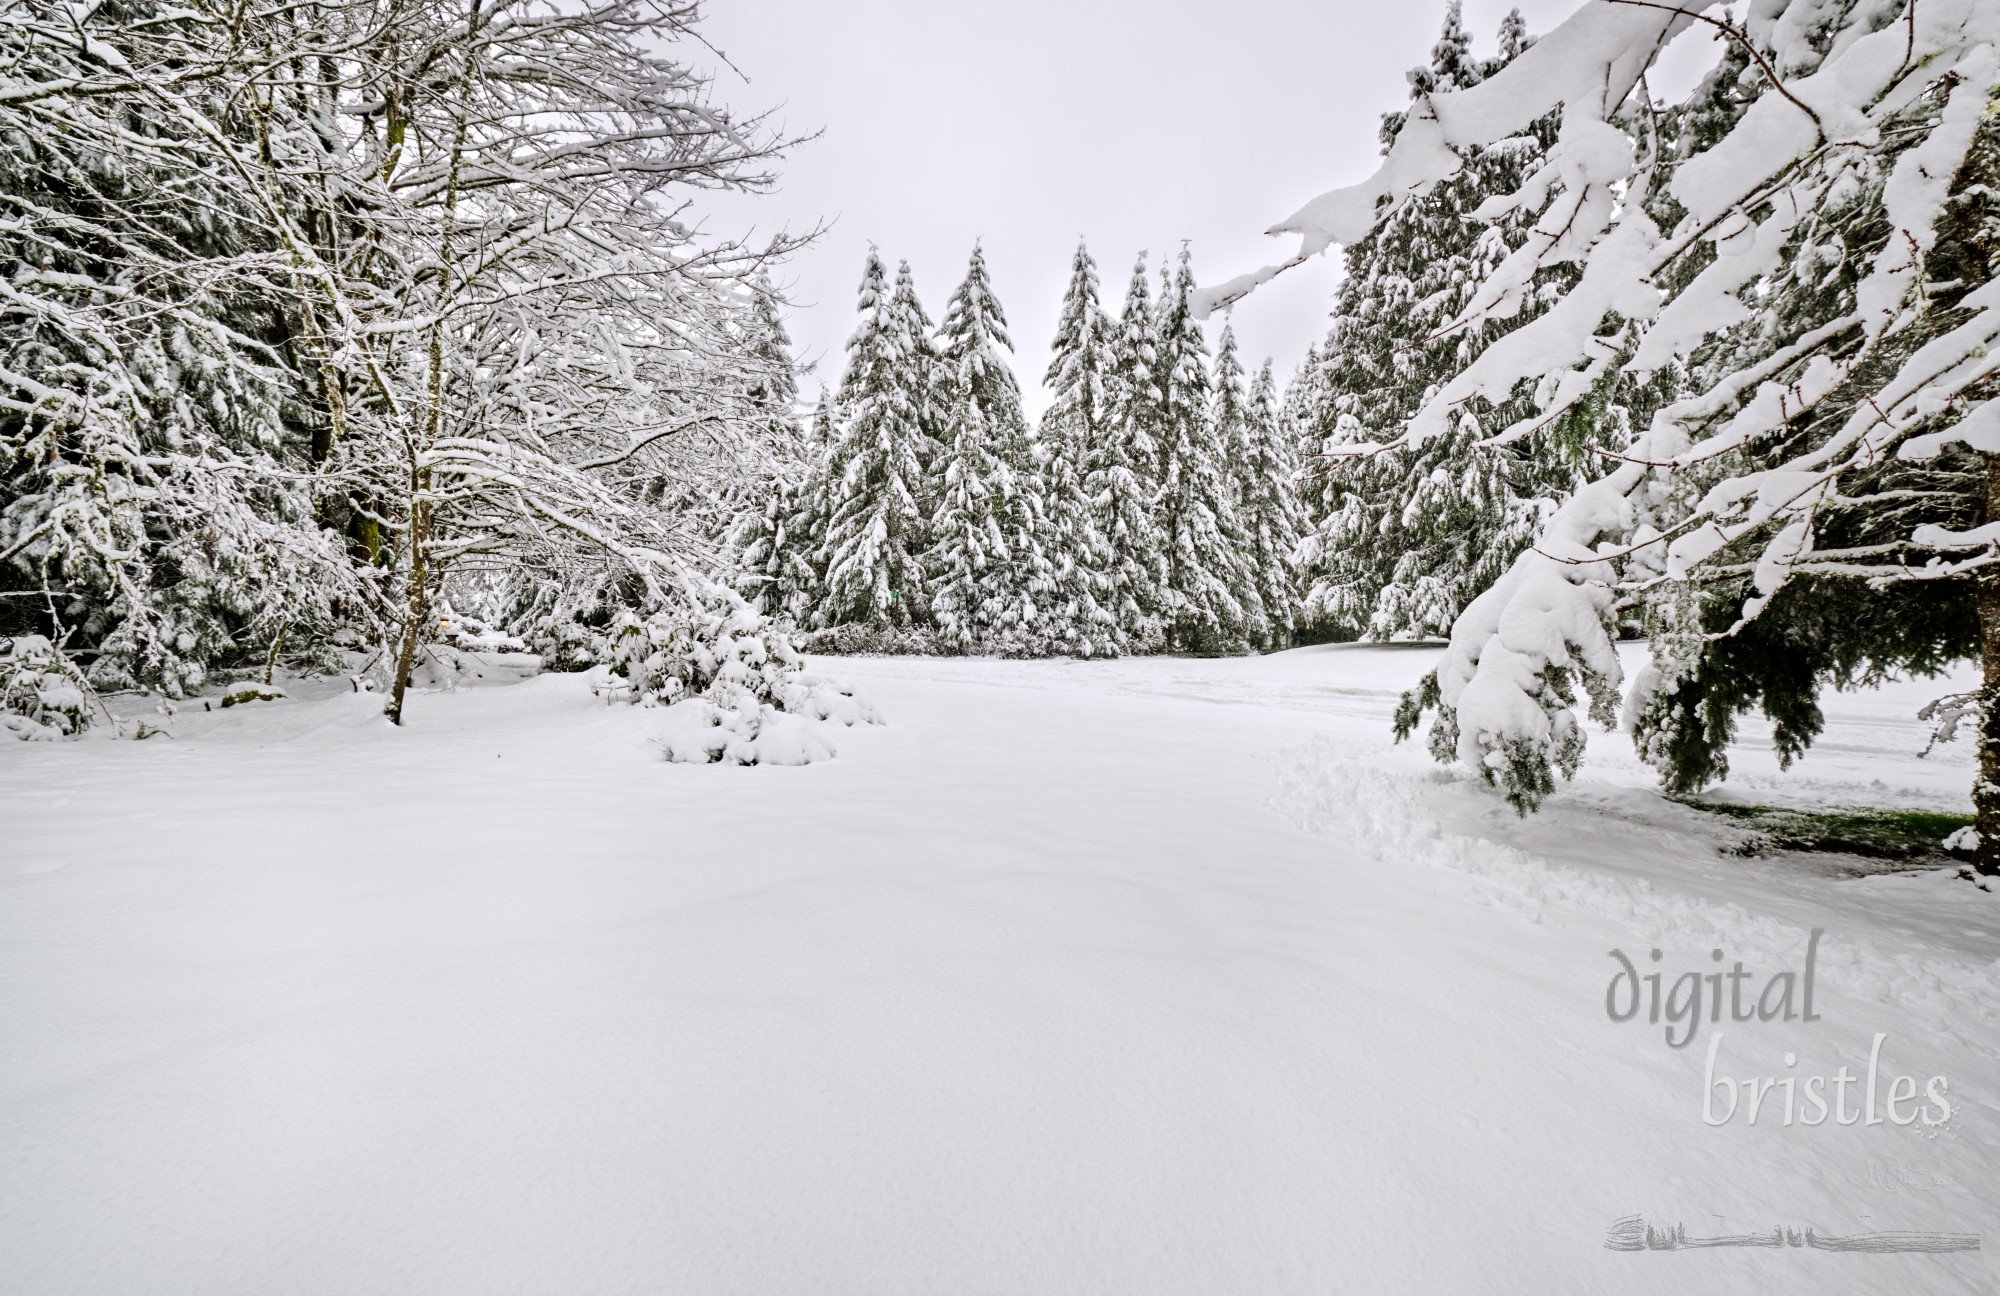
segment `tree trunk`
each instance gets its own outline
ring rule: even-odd
[[[267,687],[273,684],[275,668],[282,646],[289,621],[280,623],[270,647],[263,682]]]
[[[416,476],[412,483],[413,502],[409,540],[410,546],[410,581],[405,625],[398,654],[390,702],[384,712],[392,723],[400,725],[406,691],[428,614],[427,587],[429,574],[427,564],[427,535],[429,527],[429,474],[426,468]]]
[[[427,405],[420,442],[408,442],[410,482],[410,580],[406,620],[387,717],[400,726],[407,685],[428,616],[428,537],[433,522],[432,471],[426,456],[440,438],[444,427],[444,342],[446,311],[454,280],[456,216],[462,165],[468,131],[473,55],[469,48],[461,50],[456,95],[454,129],[444,194],[436,311],[428,331]],[[468,0],[467,33],[476,39],[482,26],[481,0]],[[403,119],[394,114],[391,129],[395,152],[401,152]],[[415,438],[418,429],[410,428],[406,434]]]
[[[1982,675],[1978,779],[1974,791],[1975,829],[1979,839],[1974,856],[1974,868],[1982,875],[2000,876],[2000,567],[1987,567],[1979,570],[1977,579]],[[2000,519],[2000,454],[1987,454],[1986,459],[1986,519]]]

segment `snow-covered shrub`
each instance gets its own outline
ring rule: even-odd
[[[51,740],[79,735],[91,722],[89,686],[49,639],[37,635],[0,640],[0,725],[22,740]]]
[[[836,750],[815,732],[815,727],[804,716],[788,714],[758,701],[745,690],[724,688],[720,699],[687,698],[668,707],[658,741],[667,760],[678,763],[708,763],[802,765],[832,757]]]
[[[621,613],[610,634],[610,670],[630,684],[633,701],[672,701],[704,693],[719,683],[743,690],[760,703],[777,703],[783,686],[804,664],[786,634],[729,588],[710,582],[690,579],[687,601],[643,617],[630,610]]]
[[[547,615],[538,619],[524,630],[521,637],[529,650],[542,658],[545,670],[553,672],[578,672],[606,662],[610,654],[610,640],[606,634],[568,616]]]
[[[809,719],[830,721],[845,726],[882,723],[880,717],[872,703],[849,688],[823,676],[801,673],[790,676],[779,684],[770,704],[778,710]]]
[[[642,617],[628,609],[611,630],[610,676],[623,682],[625,700],[646,705],[669,704],[660,740],[667,758],[678,763],[803,764],[832,756],[835,750],[814,732],[821,721],[848,726],[881,723],[873,704],[830,679],[803,672],[803,660],[785,632],[731,589],[714,583],[690,578],[686,603]]]

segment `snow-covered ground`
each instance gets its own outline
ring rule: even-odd
[[[894,659],[818,663],[873,697],[889,723],[828,732],[839,758],[801,768],[669,765],[647,738],[662,713],[597,702],[577,676],[414,696],[405,731],[385,726],[377,697],[295,685],[292,699],[176,716],[171,739],[0,745],[0,1290],[28,1293],[890,1293],[1992,1292],[2000,1280],[2000,899],[1940,874],[1839,879],[1809,860],[1731,857],[1729,822],[1661,801],[1619,737],[1596,737],[1582,779],[1529,821],[1386,733],[1393,696],[1433,660],[1432,649],[1328,647],[1251,660],[1070,663]],[[1879,1031],[1880,1111],[1897,1075],[1948,1078],[1949,1123],[1782,1125],[1776,1089],[1757,1124],[1703,1122],[1709,1024],[1683,1049],[1657,1024],[1608,1018],[1614,949],[1671,978],[1742,961],[1756,981],[1802,969],[1817,926],[1816,1021],[1723,1022],[1717,1077],[1864,1076]],[[1830,730],[1799,768],[1781,775],[1749,726],[1730,791],[1753,802],[1962,807],[1971,773],[1963,748],[1916,761],[1926,683],[1829,700]],[[1984,1251],[1877,1256],[1793,1246],[1617,1252],[1604,1245],[1614,1221],[1634,1215],[1693,1237],[1796,1229],[1983,1234]]]

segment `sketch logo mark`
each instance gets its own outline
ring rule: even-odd
[[[1616,1220],[1605,1237],[1606,1248],[1621,1251],[1667,1251],[1727,1247],[1796,1248],[1840,1252],[1883,1253],[1910,1252],[1941,1253],[1982,1249],[1979,1235],[1920,1232],[1880,1232],[1846,1235],[1821,1234],[1811,1228],[1795,1229],[1779,1226],[1768,1232],[1691,1238],[1680,1223],[1663,1229],[1649,1226],[1642,1215],[1631,1215]]]

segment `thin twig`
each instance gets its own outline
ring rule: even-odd
[[[1820,141],[1827,140],[1822,120],[1816,112],[1788,90],[1774,68],[1743,32],[1727,21],[1681,6],[1658,3],[1653,0],[1610,0],[1611,3],[1659,10],[1684,16],[1709,24],[1739,43],[1764,73],[1778,93],[1807,115],[1813,122]]]

